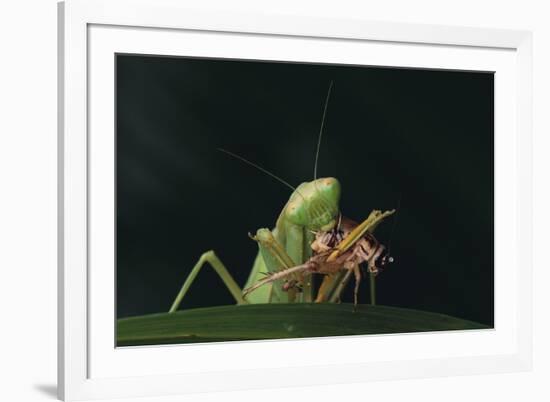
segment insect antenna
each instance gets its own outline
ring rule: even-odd
[[[303,195],[299,193],[297,189],[286,181],[262,167],[230,151],[226,150],[222,148],[217,148],[218,151],[222,152],[231,156],[251,166],[268,175],[278,181],[282,184],[296,192],[298,194],[304,199]]]
[[[323,200],[320,206],[323,212],[330,212],[330,204],[327,200],[323,195],[323,193],[318,190],[317,185],[317,175],[318,161],[319,157],[323,131],[324,131],[324,125],[329,101],[333,86],[333,79],[330,82],[325,101],[321,123],[318,137],[315,157],[314,168],[314,177],[313,181],[316,192],[319,194],[321,200]]]
[[[317,178],[317,173],[318,161],[320,150],[320,148],[324,126],[325,119],[328,106],[329,99],[331,94],[333,85],[333,81],[331,80],[325,101],[321,124],[317,143],[315,159],[314,170],[314,180],[318,179]]]

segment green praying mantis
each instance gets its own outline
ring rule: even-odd
[[[358,224],[342,216],[339,207],[341,188],[339,181],[334,177],[317,178],[317,166],[324,123],[333,83],[331,82],[326,96],[317,145],[313,180],[301,184],[295,188],[285,181],[259,166],[237,155],[225,150],[220,150],[254,167],[292,189],[292,194],[280,214],[273,229],[264,228],[258,229],[255,235],[249,235],[258,245],[259,250],[243,289],[242,290],[213,250],[203,253],[185,280],[169,311],[171,313],[176,311],[199,273],[205,265],[209,264],[220,277],[237,304],[333,302],[339,302],[341,294],[353,272],[356,280],[354,305],[357,305],[358,284],[361,277],[359,266],[360,262],[367,262],[371,276],[371,303],[374,304],[374,276],[378,271],[377,263],[383,264],[393,261],[372,235],[376,226],[395,211],[372,211],[366,220]],[[312,280],[314,272],[325,275],[316,295]]]

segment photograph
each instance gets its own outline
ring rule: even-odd
[[[444,4],[431,0],[386,2],[291,0],[131,0],[25,0],[2,3],[4,43],[0,153],[2,193],[0,266],[5,274],[2,291],[2,400],[10,402],[84,401],[189,402],[253,402],[374,400],[416,402],[514,401],[547,402],[550,371],[550,333],[547,255],[550,220],[550,113],[550,25],[542,3],[492,0]]]
[[[258,60],[184,57],[119,53],[115,55],[115,288],[116,347],[326,337],[494,329],[494,72]]]

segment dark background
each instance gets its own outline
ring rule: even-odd
[[[241,61],[117,55],[117,317],[122,317],[167,311],[192,266],[203,252],[213,248],[240,284],[244,284],[258,248],[246,235],[260,227],[272,227],[291,191],[260,172],[216,150],[219,146],[244,156],[295,185],[312,179],[316,143],[326,94],[331,79],[335,82],[328,109],[319,165],[319,175],[337,177],[342,185],[341,211],[355,220],[363,220],[372,209],[389,209],[401,204],[397,218],[383,223],[376,231],[377,238],[387,244],[391,236],[391,252],[397,261],[377,277],[377,302],[381,304],[438,312],[493,325],[493,73],[489,73]],[[205,268],[181,305],[185,308],[235,303],[212,269]],[[367,280],[361,286],[360,302],[369,302]],[[350,289],[344,299],[351,301]]]

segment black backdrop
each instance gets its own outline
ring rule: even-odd
[[[394,220],[382,224],[375,235],[386,244],[391,236],[391,246],[396,262],[377,278],[377,303],[444,313],[493,325],[493,73],[342,66],[118,55],[116,72],[117,138],[117,316],[121,317],[167,311],[186,276],[202,252],[214,248],[240,285],[245,284],[257,247],[246,235],[260,227],[272,227],[291,191],[269,177],[215,149],[223,147],[256,162],[294,184],[312,179],[315,149],[326,92],[332,79],[334,86],[328,109],[319,165],[320,176],[336,176],[342,184],[341,211],[356,221],[365,218],[372,209],[400,208],[393,232]],[[194,307],[234,303],[231,297],[212,270],[204,269],[181,306]],[[361,302],[368,302],[368,282],[361,286]]]

